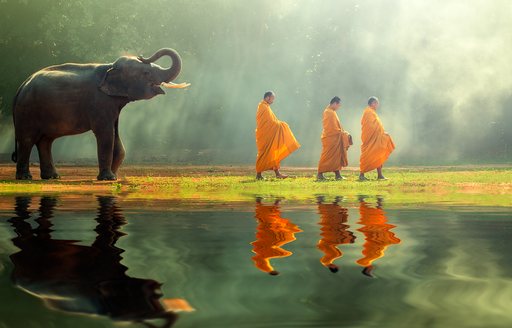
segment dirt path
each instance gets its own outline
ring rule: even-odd
[[[160,165],[125,165],[121,167],[118,175],[120,179],[127,176],[163,176],[167,177],[184,176],[213,176],[226,175],[230,176],[241,175],[254,175],[252,166],[204,166],[184,165],[180,166],[158,164]],[[61,181],[94,180],[99,172],[96,166],[90,166],[61,165],[57,167],[58,171],[62,177]],[[15,165],[0,164],[0,180],[13,180],[15,176]],[[285,171],[292,172],[297,175],[309,175],[314,173],[315,168],[297,167],[293,167]],[[39,175],[39,166],[33,165],[30,169],[35,180],[40,180]]]
[[[160,164],[156,165],[125,165],[121,167],[118,175],[121,180],[125,177],[142,176],[159,176],[164,177],[187,176],[251,176],[255,174],[254,169],[252,165],[239,165],[235,166],[223,165],[204,166],[194,165],[167,165]],[[459,171],[494,169],[512,169],[512,164],[500,164],[496,165],[471,165],[449,166],[414,166],[392,167],[386,168],[394,171],[401,170],[417,172],[420,171]],[[95,180],[98,170],[96,166],[63,165],[59,165],[58,170],[62,177],[62,181],[76,182],[77,181],[88,181]],[[282,171],[299,176],[310,176],[316,174],[316,168],[312,167],[284,167]],[[15,166],[10,164],[0,164],[0,180],[14,180],[15,174]],[[36,165],[31,165],[31,172],[35,180],[39,180],[39,167]],[[346,172],[357,173],[358,167],[349,167],[342,170]]]

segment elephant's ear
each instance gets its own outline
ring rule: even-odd
[[[99,86],[100,90],[106,94],[110,96],[129,97],[128,92],[128,86],[126,82],[123,78],[121,70],[116,68],[114,64],[111,68],[106,71],[104,76]]]

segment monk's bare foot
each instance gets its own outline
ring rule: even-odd
[[[256,180],[264,180],[264,179],[261,173],[257,173],[256,178]]]
[[[338,180],[345,180],[346,178],[340,175],[336,175],[335,179]]]
[[[327,268],[333,273],[335,273],[339,271],[339,267],[337,265],[333,264],[329,264],[328,266],[327,264]]]
[[[379,175],[377,179],[380,180],[388,180],[388,178],[387,178],[382,175],[380,177]]]
[[[373,273],[373,271],[374,267],[370,265],[370,266],[365,267],[362,271],[363,275],[367,276],[371,278],[374,278]]]
[[[317,176],[317,181],[324,181],[326,180],[325,176],[321,173],[318,173]]]
[[[279,169],[275,169],[274,171],[276,176],[276,178],[280,179],[284,179],[288,178],[288,175],[282,174]]]
[[[359,177],[359,181],[368,181],[368,180],[364,175],[360,175]]]
[[[272,275],[279,275],[279,272],[274,270],[272,271],[270,271],[269,274]]]

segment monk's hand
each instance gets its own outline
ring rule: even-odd
[[[162,86],[166,88],[181,89],[189,87],[192,84],[188,83],[184,82],[185,83],[176,84],[171,82],[167,83],[166,82],[162,82],[161,85]]]

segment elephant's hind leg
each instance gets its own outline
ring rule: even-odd
[[[29,168],[30,154],[34,144],[31,138],[23,138],[20,140],[18,140],[18,157],[16,169],[16,180],[31,180],[32,176],[30,173]]]
[[[39,153],[41,175],[41,179],[59,179],[60,177],[55,168],[52,157],[51,150],[53,139],[47,137],[43,137],[37,144],[38,153]]]

